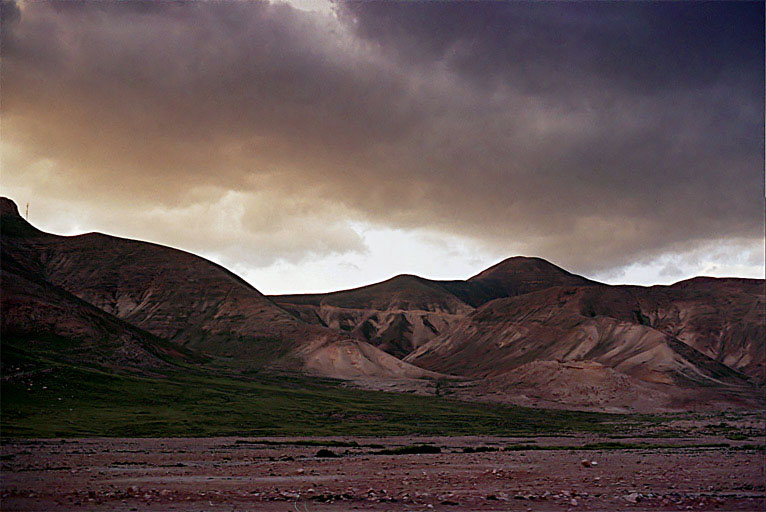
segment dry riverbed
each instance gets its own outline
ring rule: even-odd
[[[763,438],[735,441],[722,437],[655,439],[614,439],[582,436],[526,438],[471,437],[316,438],[200,438],[31,440],[4,441],[2,448],[2,510],[187,511],[454,510],[766,510]],[[380,453],[422,444],[432,447],[418,450],[441,453]]]

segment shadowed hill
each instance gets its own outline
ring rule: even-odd
[[[380,310],[415,310],[441,312],[453,314],[464,313],[471,309],[464,303],[442,287],[440,282],[426,279],[412,275],[399,275],[382,282],[358,288],[323,294],[304,294],[272,296],[277,303],[315,306],[324,305],[345,308],[360,308]]]
[[[0,333],[4,350],[17,350],[42,354],[72,362],[110,368],[115,370],[153,373],[179,362],[199,362],[199,358],[182,349],[128,324],[63,291],[22,275],[3,270],[1,284],[3,292],[0,302],[3,312]]]
[[[45,234],[29,225],[6,204],[3,208],[3,253],[25,263],[29,271],[101,310],[160,337],[189,348],[206,351],[219,355],[247,354],[285,333],[295,333],[301,326],[301,322],[271,302],[250,285],[220,266],[186,252],[154,244],[124,239],[96,233],[67,237]],[[232,338],[239,340],[230,345]]]
[[[516,256],[506,259],[463,282],[459,281],[443,282],[443,286],[465,302],[476,307],[498,298],[512,297],[556,286],[585,286],[599,284],[595,282],[571,273],[541,258]]]
[[[0,259],[2,270],[0,301],[1,316],[0,331],[4,351],[18,351],[38,353],[73,362],[143,373],[151,373],[170,366],[168,362],[193,362],[199,360],[191,354],[101,310],[42,278],[42,263],[31,257],[35,252],[15,247],[19,238],[30,237],[46,239],[51,237],[33,228],[20,218],[14,204],[3,200],[0,204],[3,214],[0,221],[2,232],[2,251]]]
[[[309,325],[282,309],[243,280],[220,266],[190,253],[150,243],[124,239],[96,233],[67,237],[45,234],[22,220],[13,201],[2,199],[2,258],[22,262],[27,273],[133,326],[185,348],[228,359],[235,365],[250,368],[276,365],[286,368],[302,369],[309,364],[309,371],[332,377],[359,377],[370,371],[380,377],[414,377],[428,374],[359,341],[322,327]],[[31,314],[38,308],[31,306],[26,310]],[[340,358],[337,362],[327,352]],[[23,322],[26,318],[17,318],[15,322]],[[342,351],[333,345],[341,344]]]

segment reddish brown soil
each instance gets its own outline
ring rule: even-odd
[[[330,447],[340,458],[316,458],[320,446],[264,445],[253,439],[226,438],[182,439],[92,439],[7,442],[2,448],[2,510],[58,511],[63,510],[241,511],[402,510],[728,510],[766,510],[764,451],[721,448],[682,448],[682,444],[727,442],[734,446],[743,444],[719,438],[621,440],[673,445],[671,449],[572,451],[504,451],[480,453],[462,453],[463,446],[503,446],[524,442],[539,445],[576,445],[609,439],[582,438],[470,438],[381,438],[354,439],[360,447]],[[379,449],[366,444],[397,446],[430,441],[443,449],[441,454],[393,455],[372,454]],[[584,460],[597,462],[589,468],[582,464]],[[763,439],[747,441],[763,445]]]

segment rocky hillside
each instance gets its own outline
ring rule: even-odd
[[[656,329],[673,336],[706,355],[725,365],[743,373],[760,382],[766,382],[766,306],[764,281],[754,279],[698,277],[669,286],[656,286],[648,288],[626,287],[636,298],[644,321]]]
[[[270,297],[278,304],[307,322],[331,328],[368,342],[393,355],[402,358],[424,343],[445,330],[454,322],[474,309],[443,288],[438,282],[409,275],[400,275],[383,282],[360,288],[325,294],[287,295]]]
[[[448,331],[461,318],[472,311],[475,307],[495,299],[515,296],[558,285],[576,285],[585,286],[596,283],[570,273],[540,258],[513,257],[505,260],[465,281],[435,281],[411,275],[400,275],[385,281],[359,288],[323,294],[283,295],[270,297],[278,304],[307,322],[332,328],[366,341],[397,357],[404,357],[430,340]]]
[[[506,259],[470,278],[466,281],[445,281],[442,285],[466,303],[477,307],[494,299],[512,297],[541,290],[555,286],[586,286],[600,284],[583,277],[571,273],[541,258],[516,256]]]
[[[672,410],[702,403],[739,403],[757,395],[756,387],[766,382],[765,353],[764,280],[698,278],[668,286],[612,286],[579,277],[539,258],[516,257],[505,260],[465,281],[434,281],[407,275],[361,288],[326,294],[274,296],[274,301],[308,322],[326,326],[368,342],[421,368],[475,380],[478,384],[460,397],[480,396],[527,405],[536,403],[548,406],[589,404],[622,410]]]
[[[554,287],[523,295],[488,302],[406,357],[412,364],[439,372],[467,377],[479,383],[472,393],[486,399],[525,405],[598,408],[602,410],[649,411],[764,405],[759,385],[763,383],[762,357],[765,339],[747,335],[761,332],[763,295],[749,295],[741,290],[742,283],[734,283],[737,291],[728,309],[722,307],[713,321],[705,315],[715,303],[696,295],[686,303],[678,299],[676,293],[688,298],[684,285],[664,289],[600,286]],[[715,280],[706,287],[707,292],[722,297],[711,290],[732,285],[726,280]],[[729,312],[744,311],[748,312],[739,320]]]
[[[744,384],[743,375],[701,353],[678,339],[643,322],[640,306],[629,290],[606,286],[555,287],[515,297],[491,301],[468,315],[451,329],[409,355],[406,360],[423,367],[449,373],[477,378],[494,377],[533,361],[593,361],[644,381],[676,385],[725,383]]]

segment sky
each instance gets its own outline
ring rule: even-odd
[[[406,272],[436,279],[463,279],[513,255],[539,256],[573,272],[610,283],[666,284],[697,275],[764,277],[764,6],[762,2],[652,2],[536,3],[336,2],[297,0],[290,2],[2,2],[0,85],[0,193],[15,200],[36,227],[65,236],[94,231],[165,244],[205,256],[241,275],[264,293],[322,292],[364,285]]]

